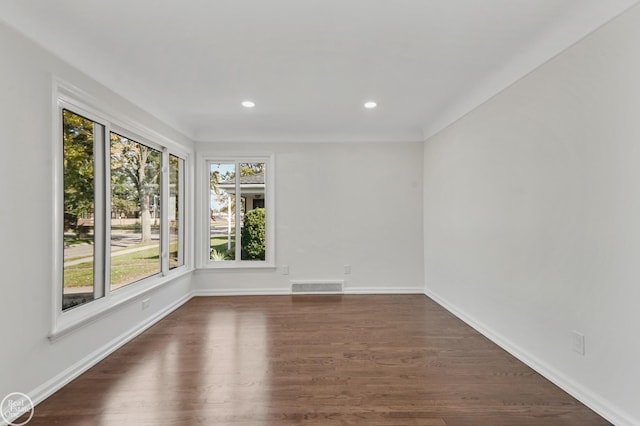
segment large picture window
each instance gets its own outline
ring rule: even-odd
[[[241,265],[249,266],[273,265],[273,210],[272,201],[273,190],[270,183],[271,157],[253,157],[227,160],[213,159],[207,161],[208,199],[208,244],[209,262],[214,265],[228,266]]]
[[[184,158],[159,145],[128,135],[125,130],[112,131],[113,125],[106,120],[68,108],[61,108],[62,134],[62,204],[64,212],[62,216],[63,241],[62,296],[61,311],[65,312],[111,295],[132,284],[156,276],[161,276],[185,264],[184,257]]]

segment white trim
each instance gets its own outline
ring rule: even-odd
[[[270,153],[267,157],[265,180],[265,211],[266,219],[266,237],[267,245],[265,255],[266,263],[270,266],[276,266],[276,234],[275,230],[276,224],[276,200],[275,196],[276,180],[276,161],[274,153]]]
[[[97,300],[108,295],[109,291],[107,284],[109,279],[108,271],[110,270],[110,247],[107,242],[110,235],[110,214],[106,211],[111,202],[110,191],[107,187],[110,182],[110,168],[106,166],[106,162],[110,155],[110,150],[107,141],[109,132],[108,125],[94,121],[93,128],[94,150],[94,245],[94,299]]]
[[[246,260],[241,262],[229,261],[208,262],[210,263],[198,269],[204,270],[225,272],[236,271],[254,271],[258,270],[267,271],[274,271],[278,269],[278,266],[269,264],[265,261],[250,261]]]
[[[185,200],[187,196],[186,179],[186,160],[182,158],[174,156],[169,152],[169,164],[168,162],[169,171],[168,176],[169,184],[167,192],[167,216],[169,212],[168,204],[170,200],[171,169],[170,160],[172,156],[178,160],[178,186],[177,190],[178,196],[177,216],[178,224],[178,265],[172,269],[175,269],[185,265],[185,250],[186,246],[185,242],[186,234],[185,229],[186,223],[184,215],[186,205]],[[169,255],[168,253],[167,259],[170,265]],[[169,226],[168,216],[167,218],[167,226]],[[170,246],[169,242],[168,240],[168,246]],[[172,270],[168,268],[167,270]]]
[[[291,292],[290,286],[286,287],[276,288],[228,288],[206,289],[194,289],[193,292],[194,297],[199,296],[253,296],[286,295],[294,296],[298,295]],[[418,294],[423,295],[424,291],[422,287],[366,287],[348,288],[348,284],[345,282],[344,293],[333,293],[333,295],[364,295],[387,294]],[[331,294],[329,293],[320,293],[323,294]]]
[[[209,196],[210,187],[210,183],[204,182],[206,173],[206,162],[201,154],[196,152],[195,159],[195,176],[194,176],[196,187],[193,188],[195,196],[194,203],[194,208],[196,213],[194,219],[194,228],[195,256],[193,256],[194,265],[196,269],[202,268],[205,264],[204,260],[205,256],[201,253],[202,247],[207,244],[203,240],[209,229],[205,218],[201,217]]]
[[[105,358],[152,326],[172,312],[187,302],[193,297],[190,292],[177,301],[151,316],[116,338],[72,365],[61,372],[32,391],[28,394],[34,402],[34,404],[38,404]]]
[[[450,303],[428,288],[424,288],[424,294],[433,300],[458,318],[500,347],[578,400],[613,424],[620,426],[632,426],[638,424],[638,420],[632,416],[583,386],[577,383],[553,367],[512,342],[507,338],[482,322],[465,313],[455,305]]]
[[[240,161],[236,159],[234,164],[235,174],[235,210],[234,214],[235,232],[235,245],[234,264],[242,261],[242,257],[241,234],[242,228],[240,225],[242,222],[242,203],[241,180],[242,175],[241,170]],[[206,217],[210,217],[208,213]],[[210,200],[209,205],[212,204]],[[230,207],[230,200],[229,205]]]
[[[157,208],[160,207],[160,247],[159,249],[162,275],[166,275],[170,271],[169,266],[169,240],[170,236],[169,229],[169,207],[170,166],[169,159],[169,151],[167,148],[163,148],[161,152],[161,164],[162,164],[160,176],[160,205],[155,207],[154,213],[154,217],[157,217]]]
[[[292,295],[289,288],[278,288],[256,289],[257,288],[239,289],[234,288],[230,289],[197,289],[192,292],[194,297],[223,296],[277,296]]]
[[[51,105],[52,133],[51,141],[52,147],[52,167],[53,171],[52,182],[52,204],[53,210],[51,215],[52,245],[52,288],[51,299],[54,305],[51,311],[50,324],[55,331],[63,301],[64,245],[64,178],[63,174],[64,164],[63,144],[60,136],[63,131],[62,108],[59,104],[59,86],[54,82],[51,93],[52,99]]]
[[[356,295],[359,294],[364,295],[387,294],[424,294],[424,291],[422,287],[354,287],[350,287],[346,281],[345,283],[344,294],[352,294]]]

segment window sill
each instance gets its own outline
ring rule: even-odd
[[[93,322],[94,322],[135,299],[149,292],[190,273],[193,271],[185,266],[172,271],[168,274],[164,276],[156,276],[117,290],[102,298],[82,306],[58,314],[56,318],[54,327],[52,331],[48,336],[49,341],[53,343],[65,336]]]

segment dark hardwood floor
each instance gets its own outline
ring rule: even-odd
[[[424,296],[419,295],[345,296],[200,297],[192,300],[37,406],[30,425],[339,425],[435,425],[439,426],[484,425],[605,425],[609,423]]]

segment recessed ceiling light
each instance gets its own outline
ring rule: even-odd
[[[242,102],[241,105],[246,108],[251,108],[255,107],[255,103],[252,101],[246,100]]]
[[[365,103],[364,102],[364,107],[368,109],[373,109],[377,107],[377,103],[373,101],[369,101]]]

